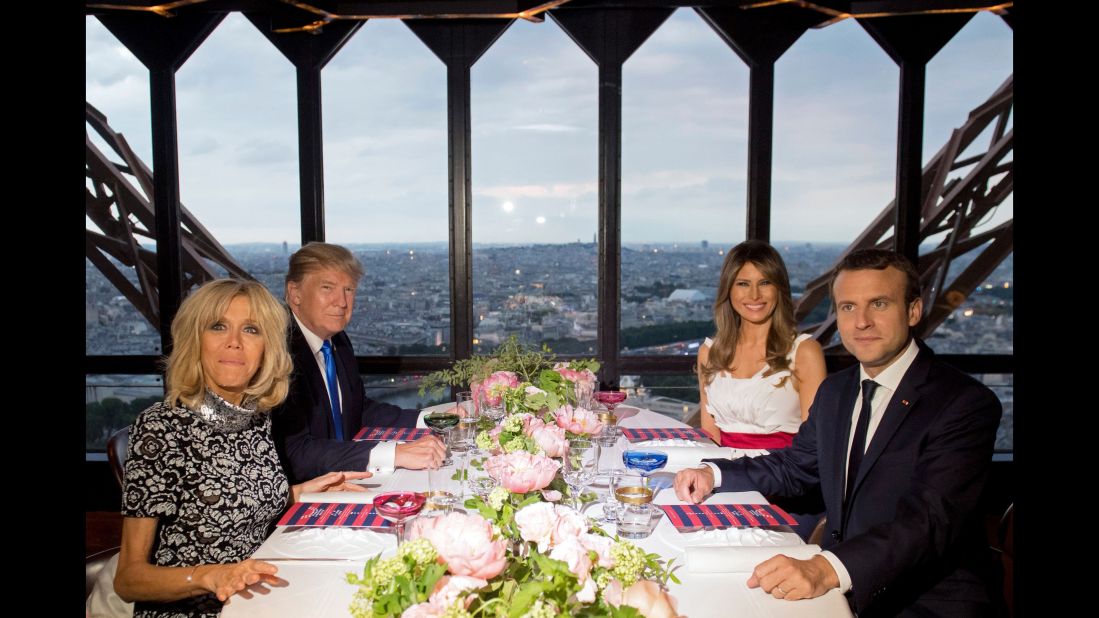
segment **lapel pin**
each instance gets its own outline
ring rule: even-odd
[[[905,399],[902,399],[901,401],[902,405],[907,406],[909,405],[909,401]]]

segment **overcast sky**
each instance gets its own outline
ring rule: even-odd
[[[623,74],[623,242],[732,243],[744,238],[748,68],[692,10],[680,9],[625,64]],[[597,72],[594,63],[549,19],[542,23],[515,22],[472,69],[474,242],[513,243],[591,241],[596,231],[597,175]],[[344,243],[446,241],[448,225],[445,66],[401,23],[394,20],[373,20],[365,24],[322,73],[327,240]],[[899,69],[855,21],[848,20],[804,34],[776,65],[772,238],[776,240],[850,242],[893,197]],[[299,241],[295,75],[292,65],[244,18],[235,13],[226,18],[176,75],[182,201],[223,243]],[[970,109],[990,95],[1013,71],[1012,32],[999,17],[981,12],[930,62],[927,73],[925,160],[939,149]],[[86,18],[86,95],[151,167],[148,72],[95,18]],[[988,224],[1012,217],[1010,198]]]

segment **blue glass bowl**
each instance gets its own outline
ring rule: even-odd
[[[637,470],[646,475],[665,466],[667,462],[668,457],[666,453],[653,451],[628,450],[623,453],[623,464],[629,468]]]

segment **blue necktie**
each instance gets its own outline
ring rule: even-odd
[[[340,405],[339,388],[336,365],[332,352],[331,342],[326,339],[322,345],[321,350],[325,360],[326,374],[336,439],[343,441],[343,434]]]

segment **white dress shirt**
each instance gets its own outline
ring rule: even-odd
[[[375,473],[385,473],[394,471],[396,441],[380,441],[371,451],[368,466],[368,470]],[[294,319],[301,331],[318,365],[322,379],[328,393],[327,369],[323,353],[321,349],[325,341],[305,327],[296,314],[292,314]],[[336,389],[339,395],[341,412],[344,414],[348,413],[343,407],[342,390]],[[361,414],[361,410],[350,413]]]

